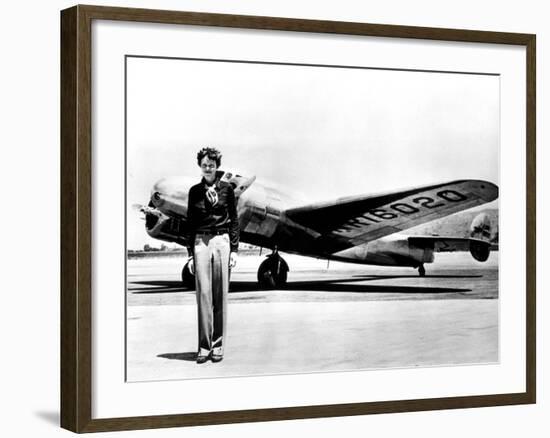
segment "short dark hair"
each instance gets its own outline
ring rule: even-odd
[[[205,156],[212,160],[216,162],[216,166],[218,167],[221,165],[221,161],[222,155],[218,149],[210,147],[203,147],[197,154],[197,160],[199,167],[201,164],[201,162]]]

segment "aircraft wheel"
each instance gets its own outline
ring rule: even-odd
[[[260,287],[264,289],[272,289],[284,287],[287,281],[288,266],[284,260],[277,256],[268,256],[268,258],[261,263],[259,267],[257,277]]]
[[[181,279],[184,287],[185,287],[191,290],[195,289],[195,278],[194,274],[191,273],[188,266],[188,261],[184,266],[181,273]]]
[[[418,268],[419,275],[420,277],[424,277],[426,272],[424,266],[422,265],[421,264]]]

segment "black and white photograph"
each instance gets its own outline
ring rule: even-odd
[[[499,231],[500,75],[480,72],[410,70],[348,65],[331,65],[213,59],[131,56],[125,57],[126,186],[126,381],[133,382],[466,365],[482,366],[499,362]]]
[[[545,225],[550,219],[548,134],[550,29],[545,2],[396,0],[391,2],[331,1],[111,0],[85,2],[5,2],[3,12],[2,124],[4,209],[2,404],[4,436],[52,438],[95,433],[102,438],[139,436],[201,438],[380,436],[414,438],[547,437],[550,381],[540,374],[550,362],[548,305],[550,233]]]

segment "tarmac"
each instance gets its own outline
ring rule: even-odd
[[[218,363],[196,364],[197,338],[197,313],[195,292],[181,286],[180,274],[185,258],[128,259],[127,316],[127,378],[129,382],[285,374],[375,369],[498,363],[499,357],[498,252],[493,252],[486,263],[475,262],[468,253],[436,254],[436,263],[426,265],[427,275],[421,278],[413,268],[380,267],[331,262],[282,254],[290,268],[287,287],[282,290],[260,290],[256,282],[256,270],[264,256],[253,255],[240,257],[231,275],[224,360]]]

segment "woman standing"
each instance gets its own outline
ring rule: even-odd
[[[239,227],[236,208],[236,202],[233,187],[227,182],[220,180],[217,170],[221,163],[221,154],[217,149],[208,147],[200,150],[197,155],[197,162],[201,169],[202,177],[201,181],[189,189],[187,214],[188,224],[188,252],[190,257],[189,266],[191,273],[195,274],[196,293],[198,312],[198,344],[197,363],[205,363],[210,356],[213,363],[223,359],[226,334],[227,299],[230,269],[236,265],[239,236]]]

